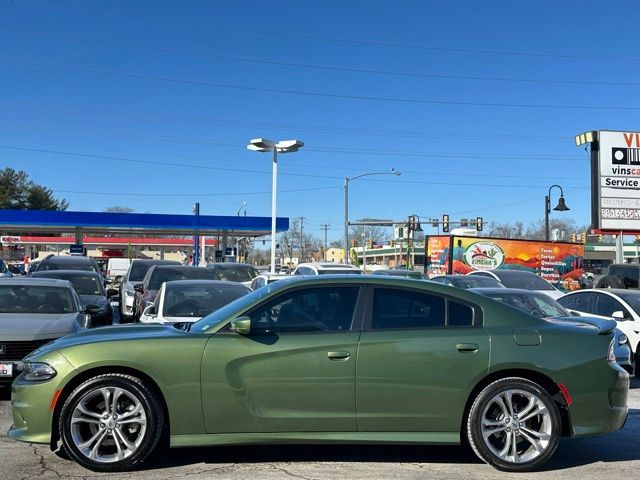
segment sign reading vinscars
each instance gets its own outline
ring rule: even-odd
[[[596,229],[614,231],[640,231],[640,133],[636,132],[602,131],[594,131],[576,136],[576,143],[579,145],[591,143],[592,194],[592,226]]]
[[[485,241],[482,241],[471,244],[464,253],[464,259],[465,263],[475,270],[487,270],[498,269],[504,262],[505,257],[504,252],[497,244]]]

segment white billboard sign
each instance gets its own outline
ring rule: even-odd
[[[597,167],[597,185],[593,185],[596,203],[598,224],[597,228],[604,230],[629,231],[640,231],[640,133],[634,132],[624,132],[600,131]]]

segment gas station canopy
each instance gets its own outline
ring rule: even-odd
[[[24,210],[0,210],[0,232],[41,233],[59,233],[68,232],[98,234],[121,234],[186,235],[223,235],[245,237],[257,237],[271,234],[271,217],[239,216],[184,215],[162,214],[130,213]],[[276,221],[276,232],[289,230],[289,218],[278,217]]]

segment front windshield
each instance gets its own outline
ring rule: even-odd
[[[64,270],[68,270],[91,271],[97,271],[91,265],[83,264],[59,264],[44,262],[39,266],[38,271]]]
[[[248,308],[253,303],[268,295],[279,287],[279,282],[266,285],[254,291],[235,300],[201,319],[193,324],[190,331],[195,332],[204,332],[221,322],[227,319],[237,316],[237,314]]]
[[[505,304],[506,304],[536,316],[544,318],[553,317],[571,316],[569,312],[557,302],[553,299],[545,294],[525,293],[491,293],[486,295]]]
[[[169,281],[180,280],[218,280],[218,275],[211,270],[206,268],[191,268],[185,269],[159,268],[153,272],[151,277],[149,280],[148,290],[155,291],[159,290],[162,284]]]
[[[242,285],[225,286],[215,285],[181,285],[173,286],[167,285],[165,292],[163,311],[163,316],[168,317],[202,317],[230,303],[234,300],[247,294],[250,291]]]
[[[235,267],[221,267],[215,268],[216,273],[217,273],[221,280],[236,282],[248,282],[252,280],[258,276],[257,270],[251,267],[233,266]]]
[[[70,281],[76,291],[80,295],[104,295],[100,281],[95,275],[84,275],[56,274],[56,278]]]
[[[501,276],[500,281],[506,286],[510,288],[515,288],[527,290],[555,290],[555,288],[549,283],[540,277],[534,274],[530,274],[526,272],[509,272]]]
[[[640,315],[640,292],[628,291],[630,292],[619,293],[619,297],[627,303],[637,315]]]
[[[497,280],[493,278],[476,275],[468,275],[464,276],[460,276],[459,278],[452,278],[451,280],[454,285],[460,288],[468,289],[471,288],[505,288],[503,284]]]
[[[21,314],[59,314],[70,313],[76,311],[71,294],[70,289],[62,287],[46,286],[6,285],[0,285],[0,313]]]

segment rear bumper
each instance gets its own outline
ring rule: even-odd
[[[585,436],[609,433],[621,429],[625,423],[628,413],[627,399],[629,388],[629,374],[615,362],[602,361],[594,362],[589,367],[589,382],[569,384],[569,391],[572,396],[573,402],[569,409],[571,417],[572,431],[573,436]]]

